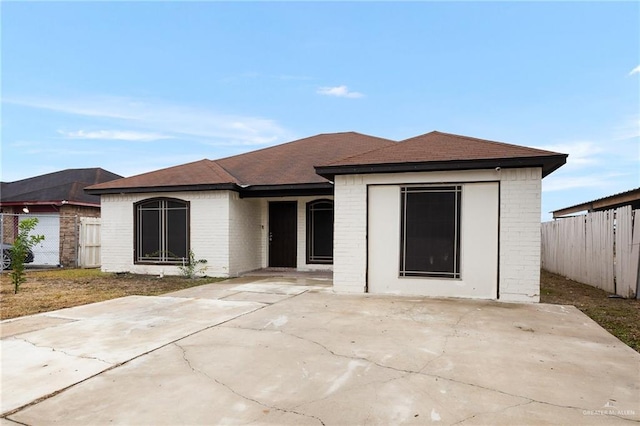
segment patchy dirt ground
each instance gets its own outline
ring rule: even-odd
[[[0,278],[0,319],[6,319],[101,301],[129,295],[156,295],[222,280],[218,278],[200,278],[192,280],[186,278],[165,276],[162,280],[156,276],[105,273],[95,269],[63,269],[48,271],[32,271],[27,273],[27,281],[21,285],[18,294],[14,294],[14,289],[8,273],[1,273]]]
[[[640,300],[634,299],[610,298],[608,293],[594,287],[580,283],[546,271],[542,271],[541,280],[541,302],[553,304],[574,305],[604,328],[636,351],[640,352]]]

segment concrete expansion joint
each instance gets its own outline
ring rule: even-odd
[[[32,426],[26,423],[20,422],[16,420],[12,419],[8,416],[5,417],[1,417],[2,419],[7,421],[12,422],[12,424],[20,425],[25,426]]]
[[[183,358],[188,367],[195,373],[200,374],[212,381],[225,388],[232,393],[239,397],[264,407],[270,409],[286,413],[293,414],[317,420],[322,426],[326,426],[324,422],[318,417],[290,409],[283,408],[267,404],[255,399],[240,393],[225,383],[222,382],[216,378],[211,376],[205,372],[193,366],[188,358],[186,349],[178,343],[174,342],[172,343],[181,350]]]
[[[49,349],[54,352],[59,352],[65,355],[72,357],[95,360],[102,362],[110,366],[114,366],[114,363],[107,361],[97,357],[82,355],[73,354],[65,351],[48,346],[44,346],[38,345],[22,337],[14,336],[13,335],[12,339],[19,340],[29,344],[37,348]]]

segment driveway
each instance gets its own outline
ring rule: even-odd
[[[18,423],[31,425],[142,424],[279,424],[302,425],[417,424],[638,424],[640,417],[640,356],[573,307],[566,306],[408,297],[333,294],[326,280],[273,277],[244,278],[189,289],[159,297],[134,296],[2,322],[2,426]]]

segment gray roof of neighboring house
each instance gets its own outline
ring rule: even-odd
[[[68,169],[11,182],[0,182],[0,205],[39,204],[61,204],[63,200],[68,204],[96,206],[100,206],[100,197],[86,193],[83,189],[88,186],[122,178],[121,176],[100,168],[85,168],[81,169]]]

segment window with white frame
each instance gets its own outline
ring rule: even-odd
[[[401,188],[401,232],[400,263],[399,273],[400,277],[430,277],[460,279],[461,203],[462,185],[448,185],[446,186],[423,186],[417,187],[409,186]]]
[[[151,263],[182,264],[184,259],[188,259],[189,245],[189,203],[178,199],[162,198],[145,200],[135,204],[135,263]]]

